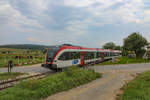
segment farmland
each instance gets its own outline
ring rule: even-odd
[[[40,63],[44,62],[44,59],[45,53],[44,53],[41,51],[37,50],[21,49],[4,48],[3,48],[0,48],[0,67],[7,67],[9,59],[10,60],[14,61],[13,62],[14,67],[15,66],[28,65]]]

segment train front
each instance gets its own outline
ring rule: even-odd
[[[49,47],[49,49],[47,51],[45,59],[45,64],[42,64],[42,68],[43,67],[47,68],[52,69],[52,70],[57,68],[57,65],[54,65],[53,62],[56,55],[60,48],[60,46],[53,46]]]

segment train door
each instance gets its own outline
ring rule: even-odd
[[[104,51],[103,53],[102,51],[101,56],[102,61],[104,61]]]
[[[85,52],[81,52],[81,55],[80,66],[84,66],[84,62],[85,64],[84,60],[84,56]]]

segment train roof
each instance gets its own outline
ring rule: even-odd
[[[94,48],[90,48],[78,46],[68,45],[61,45],[61,47],[60,45],[61,49],[74,49],[87,50],[93,50],[96,51],[94,50],[98,51],[109,52],[117,52],[121,53],[121,51],[120,50],[116,50],[106,49]]]

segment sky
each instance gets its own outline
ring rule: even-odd
[[[123,45],[123,39],[129,35],[134,32],[139,32],[143,36],[150,42],[150,0],[0,0],[0,45],[9,44],[34,44],[51,45],[55,45],[64,44],[64,43],[77,45],[89,47],[103,47],[101,46],[108,42],[113,42],[118,45]]]

